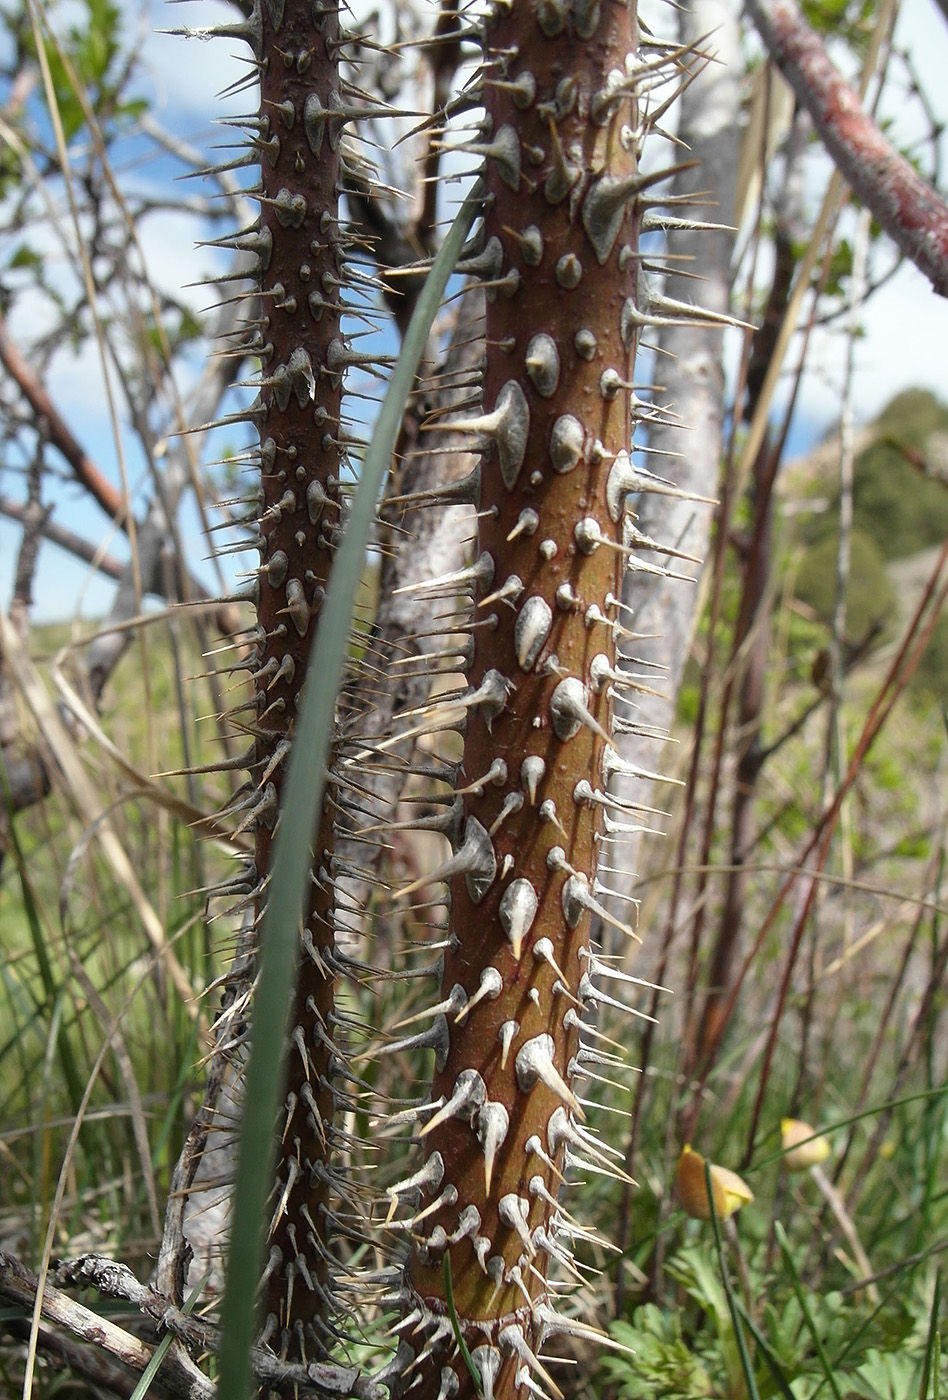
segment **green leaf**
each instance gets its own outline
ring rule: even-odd
[[[41,269],[43,265],[43,258],[26,243],[20,243],[15,249],[9,260],[8,266],[11,270],[27,268],[32,269]]]
[[[722,1281],[725,1292],[735,1340],[749,1400],[759,1400],[755,1376],[742,1322],[737,1307],[737,1301],[732,1288],[724,1257],[720,1223],[715,1205],[710,1161],[705,1161],[704,1167],[706,1192],[711,1212],[711,1220]]]
[[[167,1352],[174,1340],[174,1333],[168,1332],[160,1341],[132,1393],[129,1400],[145,1400],[152,1382],[155,1378]],[[191,1291],[183,1305],[182,1311],[187,1315],[191,1312],[206,1284],[209,1275],[205,1275]]]
[[[936,1270],[926,1349],[923,1360],[921,1384],[919,1391],[919,1400],[938,1400],[940,1361],[940,1346],[939,1319],[941,1295],[940,1274]]]

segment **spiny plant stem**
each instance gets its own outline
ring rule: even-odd
[[[339,227],[338,193],[342,176],[338,59],[339,21],[335,4],[295,5],[270,0],[263,6],[259,117],[255,141],[260,150],[260,201],[261,283],[260,354],[264,365],[260,396],[262,509],[254,724],[255,862],[259,878],[269,872],[274,825],[307,662],[327,584],[341,502],[339,486],[341,389],[346,350],[341,337],[341,286],[345,280],[345,246]],[[292,1013],[284,1116],[274,1185],[265,1292],[266,1337],[282,1357],[298,1360],[323,1353],[331,1343],[330,1155],[334,1104],[332,810],[324,803],[316,837],[313,872],[303,924],[296,1001]],[[258,910],[268,896],[259,892]]]
[[[484,67],[486,198],[482,260],[487,273],[485,415],[453,427],[485,436],[491,446],[483,462],[479,547],[475,636],[461,786],[493,768],[495,780],[466,793],[458,820],[451,883],[450,947],[445,956],[432,1113],[422,1127],[427,1177],[403,1293],[405,1313],[415,1321],[403,1389],[422,1400],[473,1396],[475,1383],[453,1334],[460,1329],[485,1396],[505,1400],[535,1390],[560,1393],[537,1354],[549,1332],[584,1330],[554,1313],[546,1275],[554,1260],[571,1268],[556,1199],[568,1158],[610,1162],[587,1130],[572,1081],[582,1069],[581,1019],[601,996],[591,978],[602,967],[589,946],[590,914],[599,910],[594,881],[604,822],[612,836],[630,811],[604,796],[617,756],[608,741],[611,693],[635,687],[635,677],[615,670],[613,647],[623,560],[625,496],[654,483],[631,464],[632,374],[639,328],[653,320],[639,290],[637,250],[648,182],[637,167],[642,139],[635,7],[543,0],[539,6],[505,6],[490,31]]]

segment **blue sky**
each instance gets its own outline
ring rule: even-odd
[[[908,265],[870,301],[863,317],[865,335],[858,347],[853,399],[857,421],[869,421],[893,394],[910,385],[926,385],[948,401],[948,301],[934,296],[924,278]],[[212,0],[197,0],[193,3],[152,5],[141,89],[152,101],[157,119],[201,148],[229,138],[227,128],[214,128],[212,119],[251,110],[251,93],[227,99],[223,109],[216,95],[245,70],[223,42],[202,43],[154,32],[162,26],[213,24],[216,16],[232,22],[235,11]],[[51,378],[51,391],[78,438],[111,479],[118,481],[117,457],[104,408],[101,372],[91,347],[75,360],[60,355]],[[211,253],[192,246],[200,233],[193,221],[164,213],[145,223],[140,232],[154,281],[200,310],[213,299],[207,290],[182,288],[224,264]],[[838,418],[842,394],[843,338],[839,333],[818,333],[789,445],[789,456],[805,451]],[[922,85],[938,119],[948,122],[948,26],[932,0],[903,0],[895,44],[909,48]],[[71,615],[80,596],[86,616],[101,615],[109,603],[111,587],[53,547],[45,544],[39,570],[35,615],[39,619]],[[58,500],[56,519],[96,541],[109,536],[110,524],[78,490],[66,485]],[[142,145],[124,151],[127,173],[140,186],[166,190],[172,169],[170,160],[141,162]],[[917,113],[896,85],[881,111],[902,141],[918,134],[922,126]],[[0,519],[0,606],[8,605],[18,530]],[[183,518],[184,533],[196,544],[195,557],[203,555],[195,512],[188,508]],[[147,489],[141,460],[131,451],[128,464],[130,477]],[[826,166],[814,164],[814,203],[818,200]],[[112,536],[109,551],[123,557],[124,540]],[[0,239],[0,266],[10,253]],[[27,319],[31,308],[24,303],[18,315]],[[196,566],[209,583],[207,566]],[[59,11],[64,23],[68,6]]]

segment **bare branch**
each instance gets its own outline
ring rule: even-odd
[[[938,294],[948,296],[948,207],[886,139],[862,108],[859,98],[831,63],[819,38],[808,26],[792,0],[748,0],[748,9],[772,58],[809,112],[828,151],[851,188],[907,257],[929,278]]]
[[[42,1318],[61,1327],[72,1337],[92,1344],[141,1374],[152,1359],[152,1350],[137,1338],[114,1323],[74,1300],[57,1288],[47,1284],[43,1292]],[[171,1347],[157,1374],[169,1391],[183,1400],[215,1400],[215,1387],[197,1368],[181,1347]],[[0,1252],[0,1297],[31,1312],[35,1304],[38,1280],[17,1258]]]
[[[216,1350],[219,1330],[202,1319],[191,1317],[152,1289],[140,1283],[127,1267],[96,1255],[86,1255],[57,1267],[57,1282],[92,1287],[105,1296],[124,1300],[140,1310],[161,1331],[171,1333],[176,1339],[159,1368],[158,1379],[170,1393],[185,1400],[216,1400],[216,1387],[197,1366],[184,1346],[203,1352]],[[255,1376],[269,1388],[291,1393],[305,1393],[328,1400],[381,1400],[385,1388],[353,1367],[319,1362],[291,1366],[259,1348],[252,1355]],[[61,1328],[70,1338],[89,1343],[141,1375],[152,1358],[152,1348],[108,1319],[70,1298],[62,1289],[47,1283],[43,1291],[42,1318]],[[35,1303],[39,1280],[17,1257],[0,1251],[0,1298],[31,1313]]]
[[[43,519],[39,525],[39,534],[84,562],[95,566],[98,572],[112,579],[118,579],[122,573],[123,565],[111,555],[100,555],[96,548],[80,536],[48,519]],[[25,525],[28,523],[29,507],[5,497],[0,497],[0,514]]]
[[[183,1341],[193,1350],[216,1352],[219,1338],[218,1329],[203,1318],[195,1318],[175,1306],[149,1286],[141,1284],[128,1267],[101,1256],[88,1254],[60,1264],[56,1274],[59,1281],[92,1286],[104,1295],[130,1302],[162,1328]],[[352,1397],[356,1400],[380,1400],[384,1393],[382,1386],[362,1375],[355,1367],[319,1362],[291,1365],[282,1361],[263,1349],[255,1349],[252,1354],[254,1374],[269,1386],[282,1389],[307,1388],[313,1396],[345,1398]]]
[[[15,570],[14,587],[10,610],[11,619],[22,637],[27,635],[33,598],[33,581],[37,564],[42,530],[52,508],[42,504],[44,436],[42,430],[45,426],[41,421],[41,433],[27,473],[28,499],[23,509],[23,530]]]
[[[113,519],[121,519],[125,512],[125,505],[120,492],[106,479],[75,438],[54,404],[45,388],[38,380],[10,336],[5,320],[0,315],[0,361],[17,384],[37,416],[47,421],[49,440],[63,456],[77,478],[105,512]]]

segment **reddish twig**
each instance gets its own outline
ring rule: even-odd
[[[121,576],[123,565],[111,555],[100,555],[95,547],[80,536],[49,519],[43,519],[39,525],[39,534],[87,564],[94,565],[101,574],[116,580]],[[0,496],[0,514],[23,524],[27,522],[28,506]]]
[[[75,438],[53,403],[44,386],[40,383],[11,338],[5,320],[0,316],[0,361],[17,384],[37,416],[46,419],[49,440],[63,456],[77,478],[107,514],[121,523],[125,514],[125,505],[121,493],[106,479]]]
[[[862,108],[859,99],[830,61],[819,38],[806,23],[792,0],[748,0],[748,9],[770,55],[807,109],[828,151],[850,187],[907,257],[929,278],[938,294],[948,296],[948,208],[932,189],[886,139]]]

